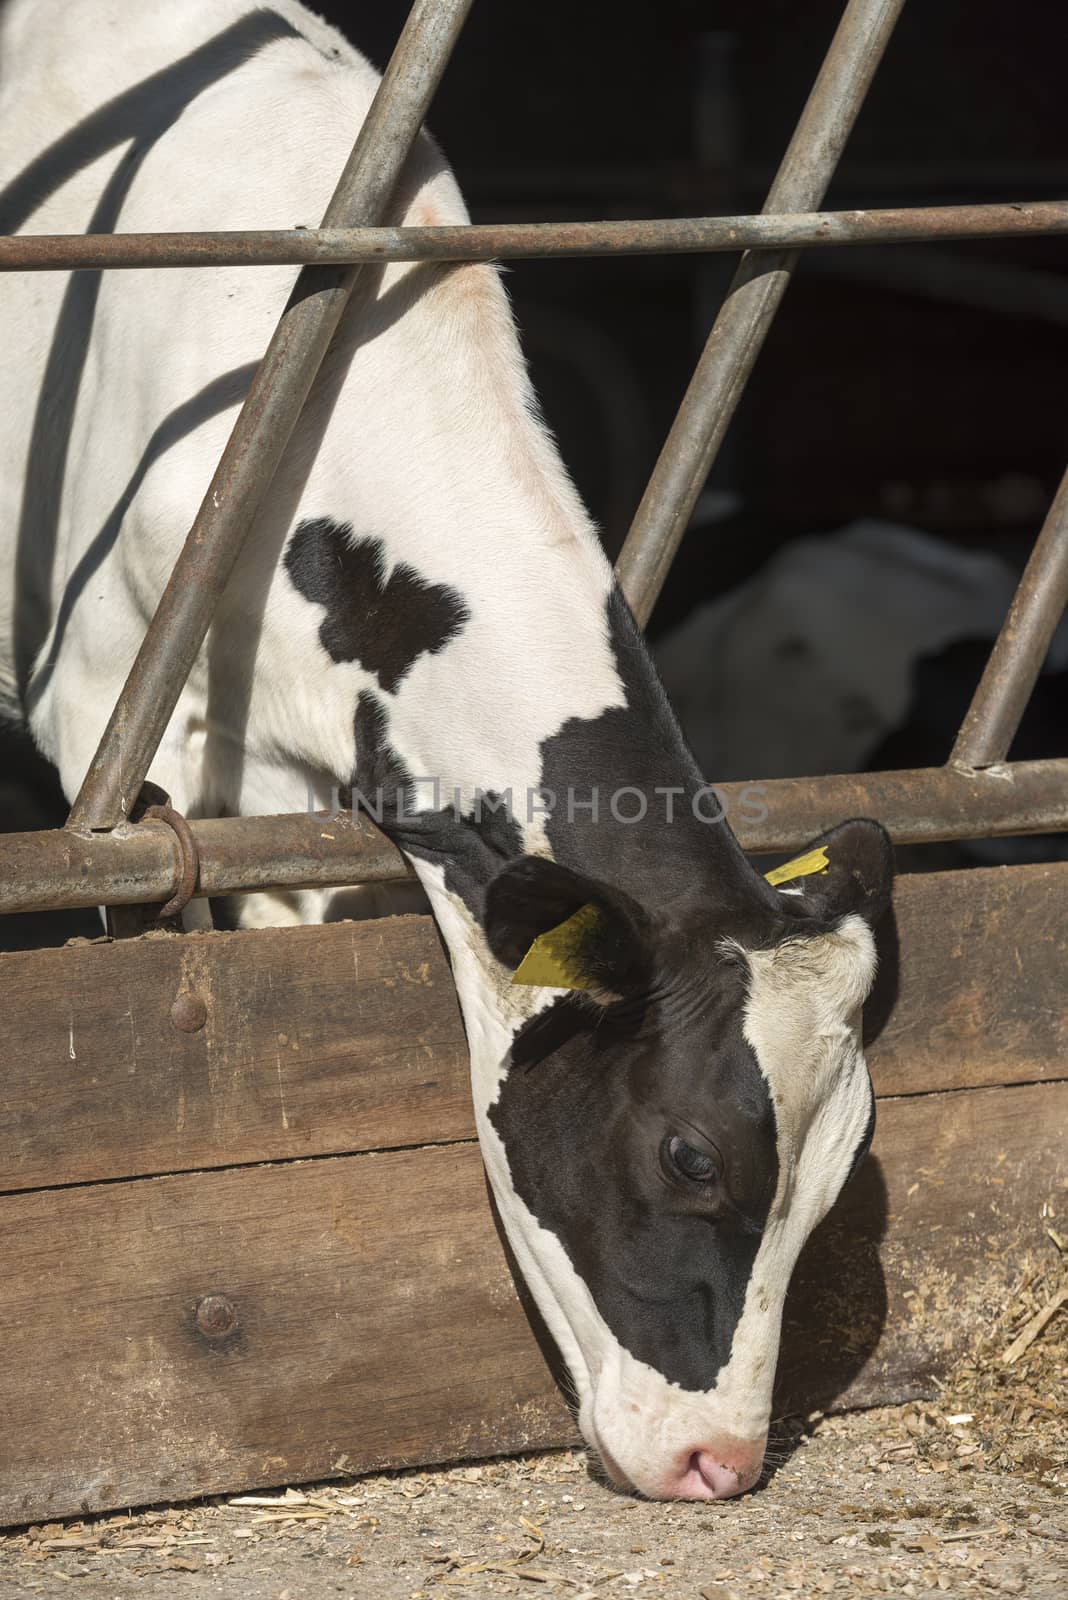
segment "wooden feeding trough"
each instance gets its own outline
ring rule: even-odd
[[[464,1037],[447,966],[429,917],[250,932],[181,934],[149,925],[170,896],[401,877],[405,863],[369,826],[337,816],[186,822],[163,813],[126,821],[234,558],[352,284],[348,274],[330,309],[322,296],[294,296],[217,476],[227,494],[207,497],[65,830],[0,838],[0,910],[109,904],[113,936],[0,957],[5,1092],[0,1110],[0,1517],[8,1523],[355,1471],[567,1443],[576,1433],[494,1223],[471,1121]],[[869,1060],[881,1107],[873,1155],[804,1255],[792,1293],[779,1382],[782,1409],[875,1403],[927,1392],[1066,1199],[1068,1106],[1068,864],[905,877],[884,930],[880,984],[868,1010]],[[852,0],[767,203],[773,218],[634,225],[611,248],[725,248],[752,240],[623,554],[620,577],[638,618],[646,619],[800,247],[868,223],[812,218],[901,2]],[[1010,740],[1068,593],[1068,492],[1060,491],[950,761],[943,770],[767,784],[767,820],[738,830],[748,849],[789,850],[845,816],[876,815],[903,841],[1048,831],[1068,826],[1068,761],[1005,764]],[[374,230],[470,0],[418,0],[327,219],[331,232],[246,237],[247,259],[306,260],[319,244],[343,260],[465,252],[449,230]],[[155,239],[0,240],[0,264],[12,268],[181,263],[191,244]],[[1063,212],[993,207],[909,214],[914,237],[1064,226]],[[473,228],[467,254],[604,246],[604,230],[568,225],[568,239]],[[196,244],[197,260],[233,259],[223,236]]]
[[[14,1521],[352,1471],[568,1443],[576,1434],[516,1290],[492,1216],[471,1118],[464,1038],[447,965],[429,917],[319,927],[98,941],[0,957],[6,1059],[18,1086],[0,1120],[3,1368],[2,1517]],[[1063,979],[1068,959],[1068,865],[918,876],[903,881],[895,911],[900,960],[871,1009],[897,999],[868,1057],[881,1101],[874,1157],[804,1255],[783,1346],[782,1406],[870,1404],[927,1392],[988,1307],[1009,1292],[1021,1251],[1043,1236],[1042,1205],[1064,1195],[1068,1101]]]

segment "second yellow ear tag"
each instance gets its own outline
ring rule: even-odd
[[[829,864],[826,846],[821,846],[770,871],[764,875],[769,884],[776,886],[796,879],[821,873],[828,870]]]
[[[586,904],[563,922],[535,939],[512,976],[512,984],[587,990],[593,985],[582,973],[577,964],[577,956],[582,940],[597,924],[602,914],[592,902]]]

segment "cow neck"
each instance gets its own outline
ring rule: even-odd
[[[546,839],[556,860],[624,889],[652,910],[693,895],[730,910],[768,901],[763,881],[750,865],[732,833],[719,799],[693,760],[641,636],[617,588],[608,599],[608,632],[625,701],[594,719],[569,722],[543,744],[543,782],[554,792],[588,802],[595,786],[599,804],[596,818],[588,804],[557,804],[546,824]]]
[[[467,802],[473,788],[485,790],[485,802],[464,812],[445,805],[398,819],[395,805],[387,804],[383,828],[411,856],[433,897],[436,884],[461,898],[479,923],[486,886],[506,862],[524,853],[549,853],[562,864],[623,889],[653,910],[693,896],[729,916],[768,903],[766,886],[747,861],[687,747],[646,648],[617,588],[607,591],[605,616],[597,619],[596,647],[603,656],[606,636],[613,667],[611,702],[590,713],[556,716],[554,728],[538,744],[534,771],[511,773],[498,731],[511,729],[521,712],[501,705],[499,715],[464,730],[473,749],[483,748],[486,769],[506,773],[505,783],[486,784],[481,773],[437,767],[444,789],[461,788]],[[356,720],[358,770],[391,796],[411,777],[411,766],[392,747],[390,719],[381,697],[367,692],[360,697]],[[532,782],[547,792],[544,810],[526,811],[526,796]],[[512,790],[508,807],[498,801],[501,789]]]

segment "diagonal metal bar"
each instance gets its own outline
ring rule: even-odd
[[[264,357],[68,818],[69,829],[109,829],[122,821],[132,807],[208,629],[214,609],[275,470],[355,284],[359,267],[308,267],[301,274]],[[324,217],[326,227],[369,225],[381,220],[473,0],[414,0],[402,34]]]
[[[350,264],[357,262],[589,257],[665,253],[730,253],[750,249],[815,248],[1011,237],[1047,236],[1068,233],[1068,201],[1036,201],[993,204],[774,214],[581,222],[468,224],[431,227],[352,227],[169,233],[0,236],[0,271]]]
[[[978,769],[1004,763],[1048,651],[1054,633],[1068,605],[1068,475],[1066,471],[1041,530],[952,751],[950,765],[959,769]]]
[[[641,502],[617,563],[618,577],[637,622],[647,623],[697,500],[796,265],[795,251],[751,252],[742,259]],[[764,213],[812,211],[819,207],[905,0],[850,0],[764,206]]]

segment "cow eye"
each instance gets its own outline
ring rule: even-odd
[[[706,1183],[719,1179],[722,1174],[722,1163],[719,1156],[695,1149],[679,1136],[672,1136],[665,1143],[664,1152],[668,1168],[674,1174],[691,1182]]]

